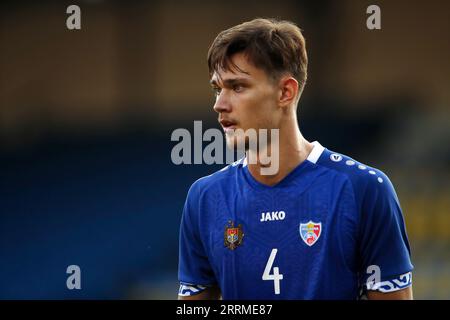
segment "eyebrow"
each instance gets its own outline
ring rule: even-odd
[[[248,83],[249,81],[249,80],[245,78],[232,78],[224,80],[222,82],[225,87],[230,87],[238,83],[243,83],[241,82]],[[209,81],[212,86],[219,86],[219,83],[215,80],[217,79],[213,79]]]

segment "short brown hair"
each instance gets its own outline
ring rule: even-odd
[[[292,22],[283,20],[257,18],[253,20],[237,25],[221,32],[217,36],[209,49],[207,59],[210,76],[219,69],[230,70],[231,68],[238,69],[230,60],[231,56],[242,51],[253,65],[266,71],[269,77],[277,79],[282,75],[288,72],[299,82],[302,90],[307,78],[307,64],[308,62],[304,38],[299,27]]]

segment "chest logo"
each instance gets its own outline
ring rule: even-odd
[[[322,229],[322,225],[319,221],[319,223],[314,222],[310,220],[309,222],[305,223],[300,223],[299,229],[300,235],[303,241],[309,246],[311,246],[315,244],[319,238],[321,234]]]
[[[260,222],[271,221],[280,220],[284,220],[286,215],[284,211],[274,211],[270,212],[265,212],[261,213],[261,217]]]
[[[244,234],[242,229],[242,225],[240,224],[236,227],[234,227],[234,222],[230,221],[229,221],[227,226],[225,227],[224,236],[224,245],[231,250],[237,249],[236,248],[240,245],[241,245],[243,240]]]

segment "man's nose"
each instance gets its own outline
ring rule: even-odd
[[[230,112],[231,110],[231,105],[224,91],[223,90],[216,96],[216,100],[213,109],[218,113],[226,112]]]

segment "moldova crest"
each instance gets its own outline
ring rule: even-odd
[[[320,222],[316,223],[310,220],[309,222],[305,223],[300,223],[299,229],[300,235],[303,241],[309,246],[310,246],[314,245],[319,238],[321,234],[322,229],[322,225]]]
[[[242,228],[242,225],[240,224],[236,227],[234,227],[234,222],[230,221],[229,221],[227,226],[225,227],[224,238],[224,243],[225,247],[227,247],[231,250],[233,250],[239,246],[242,242],[244,235]]]

